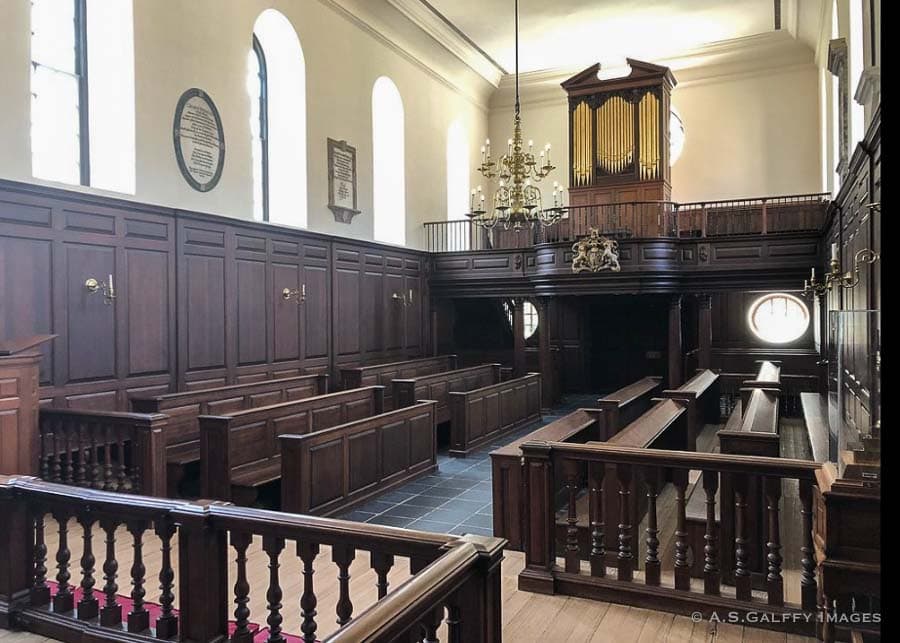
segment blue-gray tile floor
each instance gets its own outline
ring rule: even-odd
[[[566,396],[560,405],[545,415],[542,420],[512,433],[507,434],[475,451],[465,458],[454,458],[440,451],[437,458],[438,470],[377,497],[340,516],[345,519],[376,524],[458,535],[466,533],[489,536],[493,535],[492,522],[491,452],[580,407],[595,407],[598,394]]]

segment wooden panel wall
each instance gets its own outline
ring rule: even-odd
[[[428,338],[426,254],[364,242],[350,243],[335,237],[278,226],[160,208],[93,195],[0,180],[0,337],[9,338],[52,332],[59,336],[45,350],[41,371],[42,403],[71,408],[127,409],[130,394],[150,395],[313,372],[329,372],[337,383],[337,367],[410,358],[426,354]],[[88,276],[105,282],[112,273],[117,298],[109,305],[83,287]],[[305,302],[283,300],[282,289],[300,290],[305,284]],[[390,298],[394,292],[407,295],[407,303]]]

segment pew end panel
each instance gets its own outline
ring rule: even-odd
[[[450,415],[450,455],[454,457],[465,457],[468,453],[496,437],[540,420],[541,416],[541,374],[530,373],[525,376],[470,390],[448,392],[448,404]]]
[[[371,498],[435,470],[437,466],[436,401],[420,401],[414,405],[304,435],[281,435],[282,503],[284,511],[329,516],[346,511]]]
[[[651,404],[651,398],[657,396],[662,383],[662,377],[646,377],[597,400],[597,405],[604,413],[602,432],[596,439],[601,441],[609,439],[625,426],[632,422],[649,409]]]

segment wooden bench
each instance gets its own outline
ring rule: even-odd
[[[472,390],[450,392],[448,398],[451,422],[450,427],[450,456],[465,457],[470,451],[503,434],[525,426],[541,419],[542,384],[541,373],[530,373],[522,377],[511,379]]]
[[[278,436],[281,444],[282,511],[329,516],[345,511],[371,498],[437,469],[437,443],[435,417],[436,402],[424,401],[411,406],[303,435],[285,434]]]
[[[602,432],[596,439],[601,440],[608,440],[622,428],[636,419],[650,408],[652,398],[658,394],[662,381],[662,377],[646,377],[601,398],[597,402],[598,407],[603,411]]]
[[[251,383],[159,395],[150,397],[135,397],[131,399],[132,410],[142,413],[162,413],[170,417],[164,434],[167,468],[167,496],[174,497],[188,464],[199,461],[200,453],[198,416],[203,415],[217,415],[325,394],[328,390],[328,376],[320,373],[300,376],[267,380]]]
[[[394,409],[392,380],[397,379],[404,379],[448,371],[457,370],[458,356],[454,354],[443,355],[396,362],[341,368],[340,373],[341,388],[345,390],[373,385],[385,385],[385,410]]]
[[[401,408],[411,405],[421,400],[433,400],[437,402],[437,424],[450,421],[449,392],[461,392],[473,390],[501,382],[501,364],[492,363],[412,378],[394,379],[392,383],[395,408]]]
[[[740,397],[744,408],[746,408],[750,391],[757,388],[764,388],[777,391],[780,397],[782,392],[781,369],[780,362],[763,361],[759,361],[759,369],[754,379],[746,380],[742,383],[740,391]]]
[[[383,413],[383,386],[371,386],[236,412],[229,415],[199,416],[201,481],[202,497],[210,499],[229,500],[242,504],[250,504],[256,499],[256,489],[281,477],[281,469],[279,436],[283,434],[305,434]]]
[[[828,407],[825,398],[818,393],[802,392],[800,396],[804,425],[809,439],[811,452],[815,462],[823,463],[829,461],[829,436]]]
[[[567,442],[572,441],[584,442],[597,437],[602,412],[596,409],[578,409],[502,447],[491,452],[492,476],[493,527],[495,536],[507,539],[509,549],[522,551],[524,544],[525,489],[524,468],[520,446],[529,441]]]
[[[702,428],[702,424],[718,424],[720,420],[720,396],[719,375],[708,369],[697,372],[693,377],[676,389],[665,389],[660,395],[665,398],[678,399],[687,402],[687,428],[688,434],[686,448],[692,451],[696,451],[696,438]]]

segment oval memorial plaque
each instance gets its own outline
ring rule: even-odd
[[[174,145],[177,162],[184,178],[194,189],[203,192],[213,189],[220,179],[224,163],[225,145],[222,123],[218,112],[212,100],[203,90],[192,88],[183,93],[178,102],[175,113],[174,126]]]

